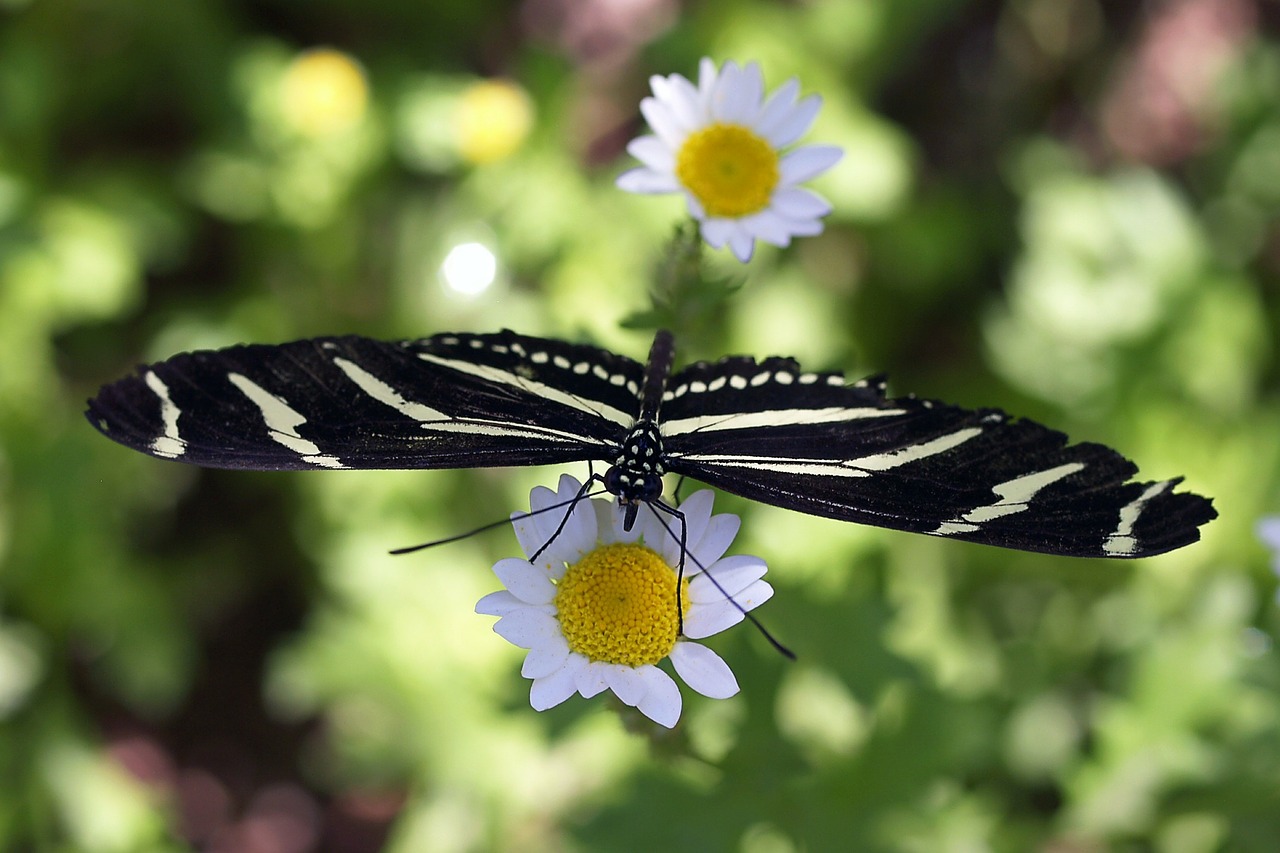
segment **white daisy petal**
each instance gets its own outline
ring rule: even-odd
[[[779,247],[789,246],[792,233],[791,223],[771,210],[768,210],[741,220],[741,226],[743,230],[751,234],[757,239]]]
[[[624,534],[621,523],[621,514],[618,512],[615,501],[593,500],[592,504],[597,516],[598,540],[601,544],[611,544],[620,541],[618,537]]]
[[[553,642],[549,642],[545,645],[530,649],[521,668],[521,676],[534,680],[549,676],[564,666],[570,654],[570,650],[563,636],[557,636]]]
[[[792,236],[815,236],[822,233],[824,229],[824,225],[821,220],[815,219],[807,220],[789,220],[788,227]]]
[[[724,219],[705,219],[701,225],[701,232],[705,241],[714,248],[720,248],[726,244],[732,236],[736,226],[732,221]]]
[[[800,220],[821,217],[830,213],[832,209],[830,203],[821,196],[809,190],[797,187],[790,187],[776,191],[770,204],[781,216],[793,220]]]
[[[673,728],[679,719],[682,706],[681,696],[677,685],[666,673],[654,666],[646,666],[637,669],[646,686],[645,694],[636,707],[653,721],[668,728]]]
[[[694,567],[707,567],[722,557],[732,543],[740,528],[741,518],[732,514],[719,514],[711,518],[703,535],[700,539],[689,546],[690,561]]]
[[[835,165],[843,157],[843,151],[838,146],[803,146],[790,152],[782,157],[779,166],[782,186],[787,187],[811,179]]]
[[[763,80],[758,63],[751,62],[724,81],[717,94],[719,101],[713,105],[712,116],[727,123],[749,126],[755,122],[759,113],[763,91]]]
[[[562,636],[559,624],[555,617],[535,608],[521,608],[510,612],[502,617],[493,626],[494,631],[517,647],[529,649],[549,644],[555,636]]]
[[[594,547],[597,539],[596,517],[590,506],[589,500],[582,496],[582,485],[572,476],[562,474],[558,499],[564,510],[574,501],[572,512],[565,521],[556,543],[562,550],[567,561],[575,561]],[[551,510],[548,515],[555,515],[557,511]],[[559,519],[565,519],[562,511]]]
[[[562,513],[558,515],[550,508],[558,502],[558,496],[556,492],[544,487],[536,487],[531,493],[531,515],[527,520],[533,525],[534,535],[531,543],[533,547],[525,551],[530,555],[545,547],[555,537]]]
[[[631,667],[621,666],[609,666],[605,672],[605,680],[611,690],[624,704],[634,707],[642,700],[647,690],[647,683],[637,670]]]
[[[798,80],[791,78],[774,92],[764,104],[753,126],[756,132],[769,141],[773,142],[772,135],[776,130],[779,124],[785,121],[791,113],[795,105],[800,86]]]
[[[702,124],[703,119],[700,95],[697,89],[689,80],[678,74],[674,74],[659,83],[656,77],[654,81],[654,96],[668,106],[675,121],[685,135]]]
[[[739,692],[739,686],[731,670],[725,661],[710,649],[695,642],[677,642],[670,656],[671,661],[676,671],[690,688],[709,698],[722,699],[732,696]]]
[[[769,600],[774,595],[774,589],[770,584],[762,580],[757,581],[735,595],[734,600],[746,610],[752,610]]]
[[[700,222],[704,222],[707,218],[704,210],[699,201],[690,193],[684,192],[687,208],[690,216]]]
[[[482,615],[503,616],[516,609],[525,607],[526,604],[504,589],[486,595],[480,599],[475,608],[475,612]]]
[[[719,633],[743,621],[743,613],[733,601],[725,600],[718,602],[708,603],[691,609],[685,616],[683,624],[684,634],[689,639],[702,639]]]
[[[654,134],[674,150],[678,149],[688,135],[687,129],[682,126],[679,120],[675,115],[670,105],[655,98],[645,98],[640,105],[641,112]]]
[[[740,262],[746,263],[751,260],[754,250],[754,239],[751,234],[740,228],[735,228],[729,239],[730,249]]]
[[[600,513],[603,519],[608,519],[601,521],[601,530],[608,532],[601,534],[600,542],[605,543],[633,543],[639,540],[643,532],[643,527],[637,523],[629,532],[624,528],[625,516],[625,508],[621,506],[615,501],[600,501]]]
[[[672,173],[676,165],[673,150],[655,136],[643,136],[631,141],[627,146],[627,152],[657,173],[666,174]]]
[[[493,568],[494,572],[510,592],[524,604],[549,604],[554,600],[556,588],[546,573],[532,565],[526,560],[515,558],[508,558],[499,561]]]
[[[766,564],[758,558],[750,555],[735,555],[719,560],[710,569],[691,580],[689,588],[690,600],[696,604],[708,604],[723,601],[727,596],[736,599],[751,584],[763,577],[767,570]]]
[[[609,688],[605,678],[605,674],[610,665],[599,661],[591,661],[577,671],[575,682],[577,690],[584,698],[591,698]]]
[[[711,519],[714,500],[714,493],[708,489],[702,489],[688,496],[679,506],[679,510],[684,516],[686,528],[686,542],[698,542],[703,538]]]
[[[680,504],[679,511],[684,515],[685,547],[680,546],[681,522],[679,518],[653,513],[650,517],[650,523],[646,530],[645,542],[660,553],[669,565],[676,566],[691,542],[696,543],[702,538],[710,518],[714,495],[710,490],[699,490]],[[690,576],[691,569],[695,572],[700,570],[686,561],[686,577]]]
[[[630,170],[619,175],[615,180],[615,185],[622,190],[639,194],[665,194],[679,191],[681,187],[674,175],[660,173],[644,167]]]
[[[522,551],[527,555],[531,555],[541,547],[543,543],[534,521],[527,512],[512,513],[511,520],[515,534]],[[531,504],[533,498],[531,493]]]
[[[533,681],[530,692],[530,702],[535,711],[543,711],[560,704],[576,692],[575,671],[570,656],[570,662],[550,675]]]
[[[756,130],[777,148],[789,146],[795,142],[808,131],[822,105],[822,98],[817,95],[811,95],[799,101],[792,109],[777,116],[776,120],[768,127],[763,126],[763,122],[757,125]]]
[[[719,72],[713,60],[708,57],[703,57],[699,63],[699,74],[698,91],[703,103],[709,103],[711,95],[719,76]]]
[[[723,66],[706,96],[706,106],[709,117],[718,120],[722,119],[722,113],[726,101],[729,97],[729,90],[736,84],[739,74],[738,65],[730,59]]]

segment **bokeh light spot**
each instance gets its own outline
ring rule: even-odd
[[[497,267],[497,257],[490,248],[479,242],[466,242],[454,246],[447,254],[440,268],[440,275],[446,286],[454,292],[465,295],[477,295],[488,289],[496,279]]]
[[[523,144],[532,127],[534,115],[532,104],[524,90],[512,82],[501,80],[485,80],[466,87],[457,105],[456,124],[458,150],[463,159],[474,164],[484,164],[499,161],[511,155]]]
[[[368,86],[362,69],[349,55],[333,49],[317,49],[300,54],[287,69],[281,83],[283,115],[288,124],[306,136],[321,137],[344,131],[356,125],[364,117],[368,100]]]

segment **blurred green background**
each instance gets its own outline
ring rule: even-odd
[[[1280,512],[1280,369],[1280,5],[1272,0],[810,0],[806,2],[289,0],[0,0],[0,849],[88,851],[745,851],[1268,851],[1280,849],[1280,625],[1271,555],[1253,534],[1258,518]],[[747,269],[716,252],[715,268],[747,279],[717,323],[687,336],[684,357],[793,354],[809,368],[891,373],[892,390],[1003,408],[1123,449],[1150,479],[1182,475],[1222,513],[1197,546],[1140,563],[1066,560],[843,525],[723,497],[717,507],[745,517],[737,550],[766,557],[778,595],[758,615],[800,658],[789,664],[745,628],[711,642],[736,670],[743,693],[721,703],[686,693],[685,718],[672,735],[632,734],[600,698],[533,713],[516,651],[471,608],[498,585],[488,566],[518,550],[508,530],[403,558],[386,552],[505,516],[558,471],[226,473],[158,462],[105,441],[82,418],[84,399],[137,364],[188,349],[350,332],[390,338],[503,327],[597,343],[640,359],[649,338],[618,323],[640,309],[682,202],[614,190],[650,73],[695,73],[698,57],[761,61],[770,88],[795,75],[826,104],[808,141],[844,145],[845,161],[814,185],[834,203],[825,234],[781,252],[764,246]]]

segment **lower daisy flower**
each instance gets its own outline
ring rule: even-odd
[[[607,689],[663,727],[675,726],[683,705],[677,683],[656,665],[666,657],[690,688],[710,698],[726,698],[739,692],[738,684],[727,664],[715,652],[691,640],[712,636],[743,620],[745,613],[769,599],[774,591],[763,579],[767,566],[754,556],[723,556],[739,529],[741,519],[731,514],[712,515],[713,496],[709,489],[695,493],[679,506],[685,522],[684,573],[677,602],[677,575],[681,557],[680,520],[660,517],[647,504],[641,507],[632,531],[623,530],[623,510],[610,499],[580,500],[566,519],[563,509],[579,494],[580,482],[565,474],[556,491],[537,486],[530,494],[531,515],[512,515],[517,538],[528,558],[501,559],[493,568],[506,589],[484,596],[476,606],[476,612],[500,617],[494,632],[528,652],[521,674],[532,681],[530,704],[539,711],[558,705],[576,692],[589,699]]]

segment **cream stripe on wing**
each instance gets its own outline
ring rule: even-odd
[[[672,436],[690,433],[837,422],[896,416],[906,413],[904,409],[878,409],[870,406],[860,407],[830,407],[805,409],[772,410],[756,412],[704,415],[664,421],[660,427],[664,436]]]
[[[1084,463],[1074,462],[1019,477],[993,486],[991,491],[1001,499],[993,503],[976,507],[963,515],[941,524],[933,533],[943,535],[978,531],[981,523],[1026,510],[1034,496],[1048,486],[1083,469]]]
[[[344,467],[338,459],[330,455],[321,454],[319,446],[297,434],[297,427],[308,422],[305,417],[290,407],[285,400],[270,393],[243,375],[230,373],[227,378],[252,402],[259,408],[270,436],[276,442],[297,453],[307,462],[321,467],[334,468]]]
[[[178,425],[180,410],[172,400],[167,386],[155,372],[147,371],[144,382],[159,398],[161,406],[160,414],[164,432],[153,440],[150,447],[152,452],[159,456],[167,458],[175,458],[184,454],[186,449],[186,443],[180,436]]]
[[[426,405],[407,400],[390,385],[349,360],[336,356],[333,361],[360,389],[377,401],[386,405],[408,417],[422,422],[448,420],[448,416]]]
[[[704,454],[670,454],[671,459],[727,467],[741,467],[774,471],[779,473],[846,478],[870,476],[870,472],[888,470],[946,452],[980,435],[984,431],[979,427],[971,427],[927,441],[884,453],[843,460],[836,459]]]
[[[597,400],[587,400],[565,391],[496,367],[441,357],[430,353],[416,353],[420,359],[449,369],[475,376],[495,384],[508,385],[557,403],[602,417],[625,428],[630,428],[634,423],[636,417]]]
[[[1120,521],[1115,531],[1108,535],[1103,545],[1103,551],[1109,555],[1120,556],[1131,554],[1136,550],[1138,543],[1137,539],[1131,535],[1134,527],[1143,509],[1148,502],[1168,490],[1172,486],[1172,481],[1163,481],[1151,485],[1137,498],[1122,508],[1119,515]]]

